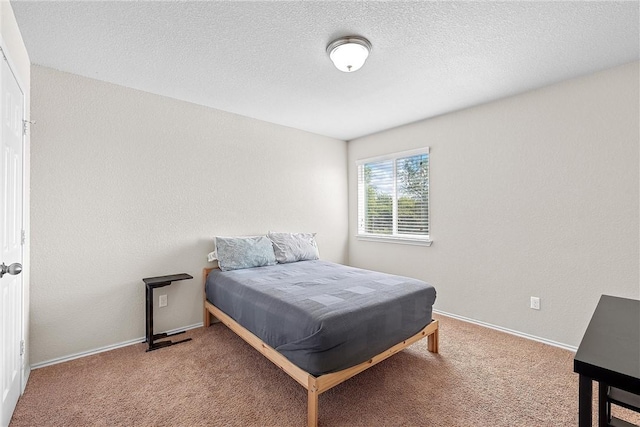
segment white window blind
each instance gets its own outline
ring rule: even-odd
[[[425,148],[371,159],[362,160],[358,162],[358,235],[362,237],[372,237],[407,240],[429,241],[429,149]]]

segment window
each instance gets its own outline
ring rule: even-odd
[[[418,244],[430,244],[429,231],[429,148],[424,148],[375,158],[358,161],[358,237],[392,241],[402,241]]]

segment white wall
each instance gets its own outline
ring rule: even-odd
[[[0,0],[0,44],[7,57],[8,62],[25,97],[25,105],[24,118],[30,121],[30,60],[19,29],[10,3],[6,0]],[[30,225],[29,221],[30,215],[30,153],[31,145],[29,131],[24,137],[23,197],[24,208],[23,213],[23,228],[26,233],[26,241],[23,247],[23,270],[21,274],[23,282],[23,338],[26,344],[23,362],[23,389],[30,369],[28,362],[30,354],[29,319],[30,293]]]
[[[39,363],[144,336],[144,277],[186,272],[196,277],[156,291],[156,308],[158,294],[168,293],[168,308],[156,309],[155,332],[196,324],[202,321],[201,268],[208,266],[205,255],[212,250],[212,235],[263,234],[270,230],[316,232],[322,258],[337,262],[346,262],[348,232],[346,142],[311,134],[34,65],[33,70],[33,117],[38,121],[33,130],[32,171],[32,363]]]
[[[32,208],[32,232],[31,363],[39,363],[144,336],[144,277],[181,272],[191,273],[196,279],[165,287],[170,306],[156,311],[156,332],[201,322],[201,285],[199,277],[213,235],[258,234],[269,230],[316,231],[324,259],[421,278],[434,284],[438,291],[437,309],[574,346],[578,343],[601,293],[639,298],[639,124],[638,62],[529,93],[351,141],[344,142],[37,66],[33,67],[33,101]],[[430,145],[432,151],[432,248],[359,241],[354,238],[356,227],[356,159]],[[528,309],[531,295],[542,297],[542,311]]]
[[[432,283],[438,291],[436,309],[518,331],[572,346],[577,346],[601,294],[640,298],[639,273],[639,68],[637,62],[488,104],[350,141],[348,145],[350,231],[349,236],[349,260],[352,265],[420,278]],[[423,146],[431,147],[431,212],[433,247],[422,247],[357,240],[357,187],[356,160]],[[528,309],[530,296],[541,296],[541,311]]]

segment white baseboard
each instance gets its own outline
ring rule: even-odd
[[[142,337],[115,344],[95,349],[64,356],[41,362],[31,365],[31,370],[40,368],[64,362],[108,351],[127,346],[144,342],[147,337]],[[188,326],[179,328],[167,331],[165,332],[168,334],[198,328],[203,326],[202,322]]]
[[[24,394],[25,389],[31,372],[31,367],[29,366],[25,366],[27,367],[23,370],[22,377],[22,384],[21,395]]]
[[[577,352],[577,347],[536,336],[510,329],[484,322],[462,316],[433,309],[434,313],[448,317],[496,330],[517,336],[539,342],[574,352]]]

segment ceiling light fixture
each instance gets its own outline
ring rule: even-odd
[[[357,36],[348,36],[332,41],[327,47],[327,52],[334,64],[340,71],[347,72],[351,72],[356,71],[362,67],[366,60],[372,47],[371,43],[365,38]]]

